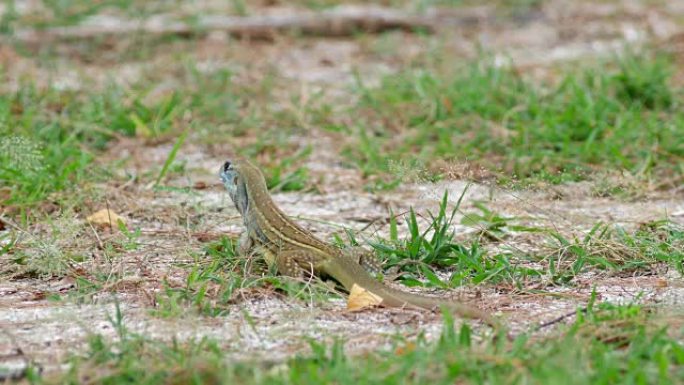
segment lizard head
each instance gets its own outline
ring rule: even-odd
[[[221,167],[219,171],[219,175],[222,182],[238,211],[242,214],[244,214],[248,207],[248,197],[247,191],[243,177],[240,172],[240,162],[228,160]]]
[[[260,195],[262,191],[267,193],[265,198],[268,198],[266,183],[264,177],[259,168],[245,159],[239,157],[226,161],[221,167],[219,173],[220,178],[239,212],[244,215],[247,211],[249,207],[249,200],[253,198],[249,195],[256,191],[256,195]],[[265,199],[263,197],[258,199]]]
[[[238,184],[239,180],[239,174],[233,163],[228,159],[221,167],[219,171],[219,175],[222,182],[228,191],[234,190]]]

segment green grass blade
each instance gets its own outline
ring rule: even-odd
[[[170,166],[174,161],[179,150],[183,144],[188,134],[189,130],[186,129],[178,138],[175,143],[169,154],[155,182],[154,187],[158,186],[163,177],[166,175]]]

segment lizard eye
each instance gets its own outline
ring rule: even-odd
[[[229,171],[232,167],[232,165],[230,161],[226,161],[223,166],[223,171],[225,172]]]

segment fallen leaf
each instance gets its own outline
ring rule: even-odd
[[[33,293],[33,297],[30,299],[34,301],[39,301],[44,299],[47,297],[47,293],[43,291],[38,291]]]
[[[10,199],[12,194],[11,195],[12,191],[11,189],[7,187],[2,187],[4,188],[0,188],[0,202],[3,202]]]
[[[375,306],[379,305],[383,299],[379,296],[356,284],[354,284],[351,289],[350,292],[347,305],[347,309],[351,311],[356,311]]]
[[[119,220],[125,227],[126,223],[123,217],[120,216],[116,213],[111,210],[107,209],[101,209],[86,218],[88,222],[96,226],[101,227],[116,227]]]
[[[192,235],[199,241],[203,243],[220,239],[221,235],[215,234],[217,233],[203,232],[198,232]]]
[[[45,201],[41,203],[40,203],[39,207],[42,212],[46,214],[50,214],[55,212],[59,209],[59,205],[54,202],[49,201]]]
[[[416,344],[411,342],[407,342],[404,346],[398,346],[395,350],[395,354],[398,355],[402,355],[413,352],[416,348]]]

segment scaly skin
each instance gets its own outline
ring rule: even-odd
[[[343,285],[349,292],[353,286],[357,285],[382,299],[380,305],[394,307],[410,307],[432,310],[445,307],[464,317],[480,319],[493,326],[498,328],[498,323],[490,315],[475,307],[402,291],[386,286],[372,277],[359,263],[358,258],[319,239],[288,218],[272,201],[263,175],[257,167],[245,159],[237,159],[227,162],[221,167],[220,174],[221,179],[236,207],[242,216],[246,230],[240,240],[239,248],[242,252],[255,251],[263,255],[268,263],[276,265],[279,273],[289,276],[298,276],[307,271],[317,274],[330,276]]]

